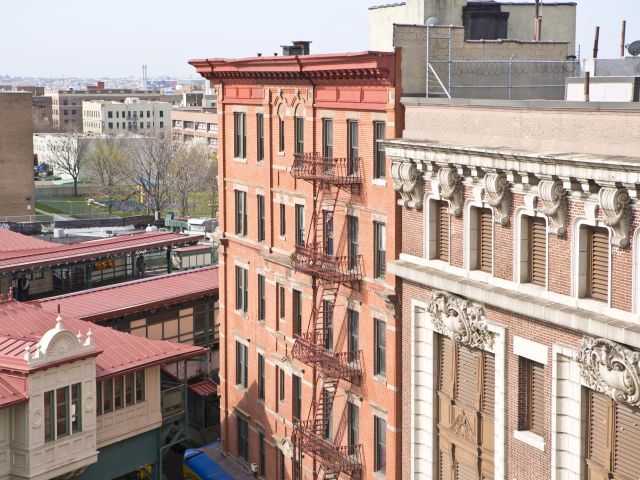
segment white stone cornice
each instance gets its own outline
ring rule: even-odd
[[[490,172],[486,174],[484,178],[485,194],[487,197],[487,201],[495,210],[495,222],[505,226],[509,224],[509,212],[511,201],[509,186],[509,182],[505,173]]]
[[[604,216],[604,224],[612,228],[611,244],[621,248],[629,247],[630,223],[631,214],[629,206],[631,202],[627,189],[612,187],[602,187],[598,194],[599,205],[603,212]]]
[[[397,204],[403,207],[413,208],[419,210],[422,208],[423,189],[423,183],[422,175],[415,162],[392,159],[390,168],[390,172],[394,185],[394,190],[398,192],[401,197]]]
[[[564,189],[563,182],[559,180],[541,180],[538,185],[538,196],[542,204],[539,210],[549,218],[548,232],[559,236],[564,236],[566,232],[567,204],[567,196],[568,192]]]
[[[438,181],[440,192],[440,196],[448,202],[449,206],[449,214],[460,217],[462,214],[462,203],[463,191],[461,183],[461,178],[456,169],[448,167],[443,167],[438,170]]]

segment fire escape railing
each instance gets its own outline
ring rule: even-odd
[[[362,158],[340,158],[324,157],[317,154],[295,154],[291,171],[292,177],[310,182],[314,185],[313,214],[311,233],[305,244],[297,246],[292,261],[293,268],[314,278],[314,302],[308,332],[295,335],[295,343],[292,350],[292,357],[312,367],[323,379],[313,378],[320,389],[320,394],[315,396],[311,406],[308,421],[295,421],[293,435],[296,463],[294,467],[294,479],[301,479],[302,453],[309,455],[325,469],[325,478],[338,478],[342,472],[357,480],[362,475],[362,445],[335,445],[328,437],[328,428],[338,383],[343,380],[359,386],[361,381],[363,365],[363,355],[361,350],[342,352],[331,351],[326,341],[329,335],[326,319],[333,317],[336,296],[340,286],[357,287],[363,276],[363,260],[361,255],[334,255],[331,249],[325,248],[324,230],[324,219],[327,213],[333,214],[340,190],[356,193],[363,183]]]

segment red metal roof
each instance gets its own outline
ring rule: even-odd
[[[188,388],[196,394],[202,397],[212,396],[217,394],[217,385],[210,379],[206,379],[200,382],[188,385]]]
[[[146,311],[156,307],[176,304],[215,294],[219,289],[218,267],[214,266],[132,281],[40,300],[32,303],[37,303],[49,312],[56,312],[59,304],[63,316],[71,316],[84,320],[96,322],[137,312]]]
[[[0,259],[5,258],[9,258],[16,255],[16,252],[22,252],[28,249],[30,252],[39,251],[50,251],[58,249],[63,246],[61,245],[49,242],[32,237],[23,235],[4,228],[0,228]]]
[[[5,373],[0,373],[0,408],[4,408],[19,402],[25,401],[28,399],[26,382],[26,377],[23,375],[12,375]]]
[[[126,372],[156,365],[161,365],[204,354],[206,349],[190,345],[149,339],[135,336],[106,327],[100,326],[68,316],[63,316],[62,328],[80,333],[85,338],[90,329],[93,334],[93,343],[97,350],[96,367],[96,375],[98,379],[112,376]],[[47,331],[56,326],[55,314],[42,308],[37,304],[28,304],[15,301],[0,302],[0,370],[29,372],[29,367],[24,357],[24,346],[28,345],[31,351],[35,351],[35,345]],[[45,364],[43,368],[52,366]]]
[[[182,245],[194,243],[203,238],[202,236],[188,236],[174,233],[158,232],[147,232],[120,236],[68,245],[57,245],[57,248],[45,249],[37,248],[33,251],[29,250],[15,250],[11,252],[4,252],[0,257],[0,272],[26,270],[37,267],[69,263],[147,249],[165,247],[171,245]],[[18,234],[26,241],[29,241],[29,237]],[[13,243],[17,240],[13,237]]]

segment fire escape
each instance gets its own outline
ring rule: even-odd
[[[313,210],[309,235],[304,244],[296,246],[293,266],[296,271],[311,275],[313,282],[313,305],[307,333],[297,334],[292,353],[293,357],[314,368],[314,396],[307,420],[296,420],[293,433],[294,453],[294,479],[301,480],[302,454],[310,455],[320,467],[315,469],[317,479],[322,470],[324,480],[337,479],[342,473],[354,479],[362,478],[362,445],[336,445],[329,436],[331,414],[339,381],[360,384],[362,371],[362,351],[334,352],[331,345],[333,312],[340,287],[358,288],[362,279],[362,256],[350,249],[345,256],[334,251],[333,238],[333,221],[336,204],[341,191],[350,194],[359,192],[363,182],[361,159],[335,158],[323,157],[317,154],[296,154],[291,172],[294,178],[310,182],[313,187]]]

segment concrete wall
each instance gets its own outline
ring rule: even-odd
[[[542,18],[542,41],[569,42],[568,55],[575,55],[576,21],[576,3],[546,4],[542,2],[540,10]],[[508,3],[502,3],[502,11],[509,12],[508,28],[507,35],[509,39],[533,41],[534,37],[534,27],[535,7],[533,3],[526,4]]]
[[[428,60],[452,97],[469,98],[509,98],[509,70],[506,62],[513,56],[514,60],[563,61],[567,59],[567,43],[557,42],[528,42],[516,40],[468,41],[464,39],[464,29],[460,27],[436,27],[396,25],[394,31],[395,46],[402,48],[402,86],[404,95],[424,96],[426,92],[426,52],[428,43],[429,53]],[[511,78],[511,98],[516,99],[542,98],[559,100],[564,98],[564,86],[566,75],[573,75],[561,63],[548,68],[541,68],[537,65],[519,64],[513,68]],[[442,92],[434,75],[430,74],[430,94]],[[517,85],[556,85],[558,87],[518,88]],[[451,81],[449,82],[449,59],[451,59]]]
[[[627,57],[623,58],[601,59],[585,59],[584,64],[584,68],[585,72],[590,72],[591,76],[640,76],[640,57]]]
[[[512,149],[540,152],[561,152],[594,155],[615,155],[637,157],[640,146],[640,108],[637,104],[544,102],[523,102],[456,100],[445,100],[437,99],[425,100],[405,99],[405,128],[403,138],[418,139],[478,147],[502,147],[508,144]]]
[[[0,93],[0,157],[0,216],[9,215],[26,215],[35,213],[35,191],[33,175],[33,153],[32,134],[33,130],[32,111],[32,97],[30,93]]]
[[[589,101],[594,102],[637,102],[640,98],[640,77],[611,77],[594,77],[590,79],[589,97]],[[567,78],[566,91],[566,100],[571,101],[584,101],[584,78]]]

